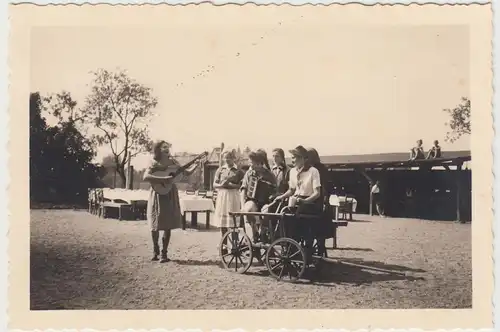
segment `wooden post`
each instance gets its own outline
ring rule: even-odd
[[[369,192],[370,194],[369,205],[370,203],[369,208],[369,215],[372,216],[373,216],[373,194],[371,188],[372,190],[372,187],[370,183],[369,185]]]
[[[198,211],[191,211],[191,228],[193,229],[197,229],[198,227]]]
[[[134,170],[133,166],[129,166],[127,172],[127,184],[126,189],[131,190],[133,189]]]
[[[205,211],[206,215],[206,229],[210,229],[210,215],[211,211],[210,210],[206,210],[208,211]]]
[[[458,164],[460,165],[457,165],[456,187],[456,218],[457,222],[461,222],[461,202],[461,176],[462,164]]]

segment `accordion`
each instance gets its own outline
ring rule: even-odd
[[[266,204],[269,202],[269,198],[275,191],[275,186],[270,182],[266,181],[259,177],[253,175],[249,177],[248,185],[246,193],[247,198],[255,201],[261,204]]]

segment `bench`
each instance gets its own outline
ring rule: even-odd
[[[133,214],[132,209],[132,205],[130,204],[122,203],[108,202],[104,202],[100,204],[100,207],[99,216],[105,219],[108,217],[110,210],[114,210],[118,213],[118,218],[120,221],[124,219],[129,219],[132,214]]]

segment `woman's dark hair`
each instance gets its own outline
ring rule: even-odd
[[[262,149],[259,149],[255,152],[261,157],[261,161],[268,170],[270,170],[271,169],[269,163],[266,151]]]
[[[327,177],[328,179],[328,171],[326,167],[321,161],[319,154],[316,149],[312,148],[309,148],[307,152],[308,152],[308,158],[310,165],[314,167],[319,171],[320,175],[320,180],[322,185],[323,195],[328,195],[331,189],[328,184]]]
[[[273,154],[275,153],[279,155],[280,156],[282,160],[281,165],[277,165],[279,166],[286,167],[285,154],[283,149],[279,148],[275,148],[272,150]]]
[[[153,144],[153,148],[152,150],[153,154],[153,158],[157,161],[159,161],[161,158],[161,148],[164,143],[165,143],[170,146],[170,145],[171,144],[164,140],[158,140]]]
[[[308,152],[308,157],[309,163],[313,166],[322,165],[319,155],[319,154],[316,149],[312,148],[309,148],[307,152]]]
[[[262,163],[262,161],[258,153],[254,151],[251,151],[248,155],[248,157],[251,161],[259,163]]]

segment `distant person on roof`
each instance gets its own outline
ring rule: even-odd
[[[430,149],[427,155],[427,159],[433,159],[440,158],[442,157],[441,148],[437,139],[436,141],[435,139],[433,147]]]
[[[420,139],[416,141],[417,145],[411,149],[410,154],[410,160],[425,159],[425,157],[423,147],[423,143],[422,139]]]

